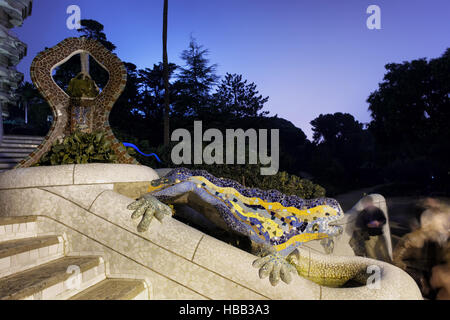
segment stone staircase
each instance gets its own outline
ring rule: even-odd
[[[29,136],[9,135],[5,135],[0,145],[0,172],[12,169],[22,160],[28,156],[32,152],[40,145],[44,138],[45,137]]]
[[[101,256],[68,256],[65,252],[65,241],[62,236],[37,234],[37,216],[29,217],[0,217],[0,300],[136,300],[147,300],[149,296],[146,284],[143,280],[127,279],[114,279],[106,277],[105,262]]]

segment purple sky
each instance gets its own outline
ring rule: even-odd
[[[169,60],[181,65],[180,54],[188,45],[191,32],[199,43],[209,49],[211,62],[219,65],[218,74],[223,76],[226,72],[243,74],[244,78],[256,83],[261,94],[271,97],[266,107],[272,115],[276,114],[291,121],[311,137],[310,121],[322,113],[349,112],[362,122],[370,121],[366,100],[370,93],[376,90],[383,77],[385,64],[425,57],[439,57],[450,44],[450,0],[444,0],[277,0],[229,0],[225,1],[209,0],[169,0]],[[76,31],[66,29],[67,7],[72,4],[80,5],[83,19],[94,19],[104,24],[107,36],[117,47],[116,53],[124,61],[135,63],[140,68],[149,67],[162,60],[162,0],[34,0],[32,16],[26,20],[22,27],[12,30],[29,46],[28,55],[17,68],[29,79],[28,70],[35,55],[46,47],[54,46],[66,37],[79,35]],[[366,26],[366,9],[371,3],[381,7],[382,30],[369,30]]]

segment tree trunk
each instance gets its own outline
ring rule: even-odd
[[[164,6],[163,29],[163,72],[165,93],[165,97],[164,120],[164,145],[169,145],[170,139],[170,125],[169,120],[170,104],[169,81],[168,57],[167,50],[167,36],[168,14],[168,0],[164,0]]]

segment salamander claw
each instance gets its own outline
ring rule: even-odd
[[[289,284],[292,280],[291,272],[296,272],[295,267],[288,263],[284,257],[276,253],[272,253],[264,257],[258,259],[253,262],[253,267],[259,268],[259,276],[262,280],[269,276],[269,280],[272,286],[276,286],[281,280],[287,284]]]
[[[146,194],[141,198],[127,206],[127,209],[134,210],[131,218],[134,219],[142,218],[137,228],[138,232],[144,232],[148,230],[151,221],[154,217],[161,222],[166,215],[172,216],[172,209],[168,206],[159,201],[159,200],[150,194]]]

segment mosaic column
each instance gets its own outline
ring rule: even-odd
[[[71,134],[74,130],[79,129],[85,132],[102,131],[106,133],[106,139],[111,142],[113,152],[117,155],[119,163],[138,164],[137,160],[128,154],[125,148],[115,137],[109,124],[109,115],[114,104],[120,96],[126,86],[127,73],[123,64],[117,56],[109,51],[101,44],[93,39],[79,38],[67,38],[55,46],[39,53],[33,61],[30,74],[33,82],[52,109],[54,121],[48,134],[41,145],[16,167],[29,167],[37,163],[43,155],[49,151],[54,143],[61,140],[66,136]],[[55,83],[52,76],[52,71],[75,55],[81,53],[86,53],[93,57],[109,74],[109,82],[95,98],[72,98]]]

